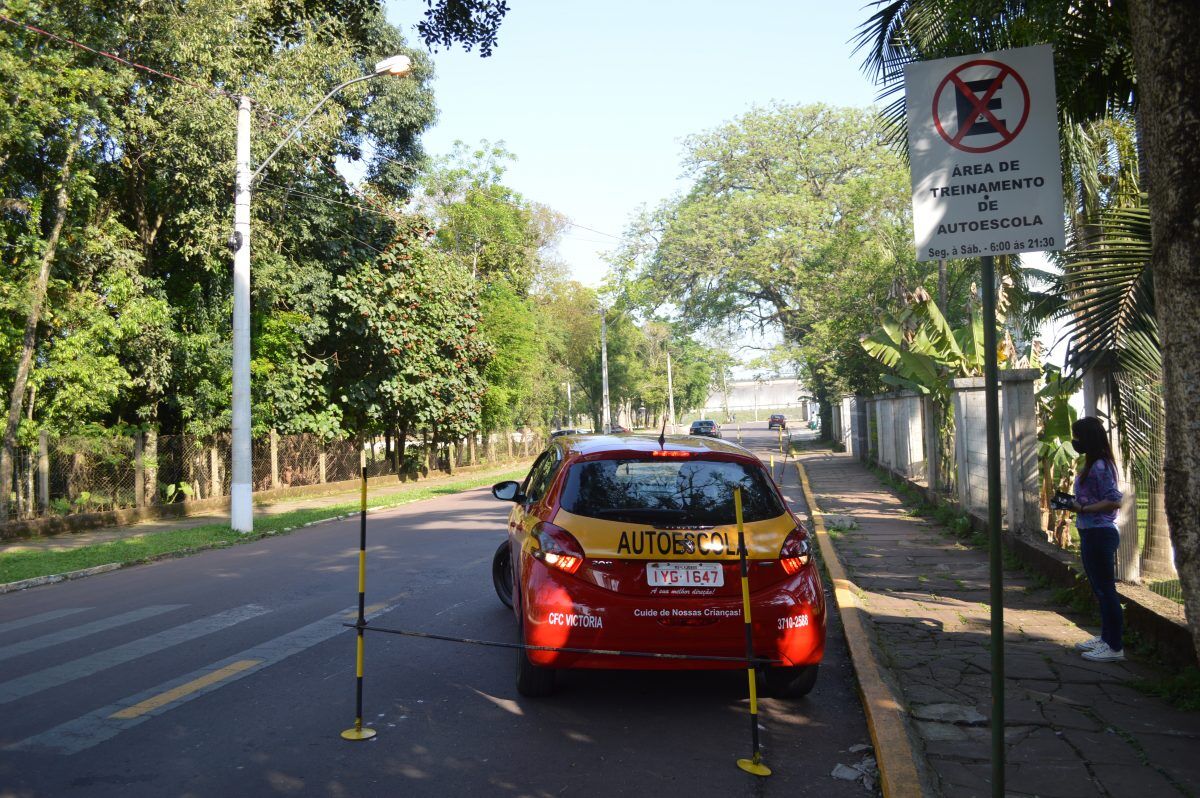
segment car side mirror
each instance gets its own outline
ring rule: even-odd
[[[519,501],[523,498],[520,491],[520,482],[510,480],[497,483],[492,487],[493,496],[498,499],[505,501]]]

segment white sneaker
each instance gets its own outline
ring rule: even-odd
[[[1095,649],[1100,644],[1104,642],[1100,636],[1096,636],[1087,640],[1076,643],[1074,647],[1076,650],[1083,651],[1090,651]]]
[[[1081,653],[1083,658],[1091,661],[1104,662],[1110,662],[1121,661],[1125,659],[1123,651],[1113,651],[1106,642],[1101,641],[1096,647],[1088,651]]]

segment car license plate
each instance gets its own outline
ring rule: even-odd
[[[720,587],[724,585],[722,564],[717,563],[648,563],[646,567],[648,585],[656,587]]]

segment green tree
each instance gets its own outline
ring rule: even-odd
[[[415,221],[412,228],[403,232],[386,254],[345,274],[335,292],[337,303],[335,328],[341,340],[337,354],[343,416],[355,430],[398,430],[401,458],[405,440],[412,431],[429,430],[435,443],[455,440],[479,429],[481,401],[487,391],[480,374],[492,352],[479,330],[479,309],[474,280],[457,263],[424,244],[423,228]]]
[[[1150,269],[1163,356],[1162,381],[1166,423],[1166,507],[1193,642],[1200,655],[1200,442],[1192,432],[1200,425],[1200,401],[1194,388],[1200,379],[1200,332],[1192,310],[1200,300],[1200,287],[1194,277],[1200,269],[1200,234],[1194,222],[1200,170],[1200,153],[1192,142],[1200,100],[1200,87],[1192,77],[1200,67],[1200,6],[1168,0],[1136,0],[1116,4],[1099,0],[1081,3],[1009,3],[1002,0],[895,0],[877,3],[878,11],[863,25],[859,45],[867,49],[866,67],[884,85],[884,94],[897,97],[887,109],[896,143],[903,142],[902,68],[910,61],[1050,42],[1055,48],[1056,90],[1064,131],[1065,163],[1085,164],[1089,153],[1073,146],[1080,138],[1070,134],[1077,125],[1090,126],[1111,117],[1136,119],[1149,199],[1151,239]],[[1115,286],[1127,278],[1123,269],[1109,270]],[[1096,314],[1130,305],[1097,303]]]
[[[870,324],[866,320],[901,286],[916,286],[929,276],[927,267],[914,263],[910,245],[908,178],[901,160],[888,149],[871,110],[781,105],[755,110],[715,130],[687,139],[685,164],[696,183],[689,193],[636,220],[628,235],[636,241],[619,256],[618,270],[633,301],[650,308],[669,305],[693,326],[714,329],[777,329],[803,359],[802,367],[826,413],[833,393],[854,379],[853,368],[843,371],[841,361],[825,361],[826,342],[817,333],[833,331],[826,320],[849,305],[844,295],[853,294],[861,327],[839,330],[836,349],[858,359],[857,335]]]

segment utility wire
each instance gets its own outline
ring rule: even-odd
[[[394,214],[384,212],[377,209],[324,196],[263,180],[258,186],[273,190],[302,196],[323,202],[339,205],[382,216],[394,221],[396,217]]]
[[[181,84],[204,91],[210,94],[223,96],[232,99],[236,99],[236,95],[228,91],[211,85],[207,86],[190,81],[173,74],[129,60],[113,53],[97,49],[89,46],[69,37],[63,36],[0,14],[0,21],[66,44],[76,48],[111,60],[126,66],[168,79]]]

